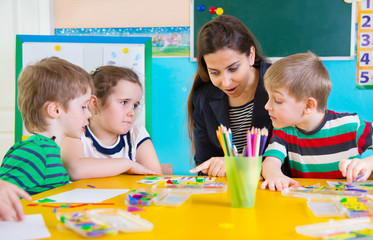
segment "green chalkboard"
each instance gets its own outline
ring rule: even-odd
[[[312,51],[324,59],[352,59],[354,52],[352,37],[354,33],[354,6],[341,0],[236,0],[232,1],[222,0],[192,0],[191,8],[192,12],[191,27],[191,58],[195,60],[196,52],[196,41],[199,30],[205,23],[211,20],[213,16],[209,11],[209,7],[223,8],[225,14],[232,15],[243,21],[256,37],[262,48],[264,55],[268,57],[282,57],[301,52]],[[196,10],[199,4],[204,5],[205,9],[201,11]]]

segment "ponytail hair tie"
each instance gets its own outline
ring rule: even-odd
[[[100,70],[101,69],[97,68],[95,70],[90,72],[90,76],[93,77],[94,77],[94,75],[98,72],[100,72]]]

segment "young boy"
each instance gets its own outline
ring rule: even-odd
[[[70,181],[68,175],[62,164],[59,145],[65,137],[80,138],[84,128],[88,123],[88,119],[91,115],[87,107],[93,87],[93,83],[91,78],[87,72],[78,66],[56,57],[51,57],[42,60],[34,65],[27,66],[21,73],[18,80],[18,105],[26,128],[29,132],[34,134],[24,141],[16,143],[6,154],[0,169],[0,179],[13,183],[26,191],[31,195],[46,191],[66,184]]]
[[[373,128],[371,123],[365,122],[355,114],[337,113],[326,109],[327,101],[331,88],[331,83],[328,72],[319,58],[310,52],[286,57],[276,62],[269,68],[264,77],[265,87],[269,95],[269,99],[265,107],[268,111],[274,127],[273,135],[264,155],[265,159],[262,166],[262,174],[265,180],[261,186],[262,190],[267,187],[271,190],[280,190],[293,185],[299,185],[296,181],[284,175],[281,171],[281,166],[286,159],[289,164],[292,177],[303,178],[322,178],[326,179],[347,177],[348,181],[356,181],[357,177],[363,175],[359,181],[365,181],[369,176],[373,167],[373,156],[360,160],[362,152],[369,148],[373,148],[372,143]],[[338,167],[342,159],[341,168]]]

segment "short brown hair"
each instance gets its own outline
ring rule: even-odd
[[[310,97],[317,99],[317,110],[321,112],[326,110],[328,97],[332,86],[329,74],[319,57],[309,51],[308,53],[302,53],[296,54],[280,59],[269,67],[264,76],[264,85],[267,90],[270,90],[282,88],[287,88],[290,94],[298,100],[301,100]]]
[[[113,88],[117,85],[118,81],[122,80],[127,81],[138,84],[142,89],[142,86],[138,76],[135,72],[128,68],[123,67],[113,66],[108,65],[99,67],[94,71],[90,73],[93,79],[94,85],[94,90],[93,94],[100,100],[101,106],[104,106],[108,97],[112,94]]]
[[[67,109],[69,101],[84,94],[93,89],[92,79],[84,69],[58,57],[48,57],[50,58],[45,58],[34,64],[26,66],[19,75],[18,82],[18,104],[26,129],[31,133],[38,131],[43,131],[47,130],[47,123],[43,111],[43,106],[48,102],[59,102],[66,111]]]

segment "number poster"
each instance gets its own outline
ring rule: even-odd
[[[373,89],[373,0],[363,0],[360,2],[358,2],[358,25],[357,48],[357,89]]]

